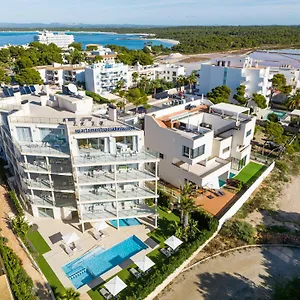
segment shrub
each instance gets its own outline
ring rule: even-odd
[[[279,120],[278,115],[274,113],[272,113],[268,115],[267,118],[269,121],[274,122],[278,122]]]
[[[171,201],[170,196],[165,193],[165,192],[160,189],[158,189],[158,197],[159,195],[158,202],[158,206],[160,206],[164,207],[168,209],[170,208]]]
[[[93,98],[94,101],[101,104],[107,103],[111,103],[110,102],[107,98],[103,97],[96,93],[90,91],[86,91],[86,95],[92,98]]]
[[[289,168],[288,167],[287,163],[283,161],[276,161],[275,164],[276,168],[280,170],[281,172],[286,173],[287,173]]]
[[[238,220],[230,220],[225,223],[220,233],[224,236],[232,238],[236,238],[247,243],[249,243],[253,242],[254,234],[255,234],[255,230],[252,225],[247,222]]]
[[[300,289],[300,277],[298,277],[286,282],[287,283],[282,284],[282,283],[276,285],[275,288],[274,292],[273,297],[274,300],[297,300],[299,299]]]
[[[15,192],[13,191],[9,191],[8,193],[10,198],[12,201],[16,209],[17,213],[19,216],[23,216],[24,214],[24,213],[23,209]]]
[[[242,182],[240,180],[231,178],[229,178],[226,180],[226,184],[233,187],[237,188],[241,188],[242,186]]]

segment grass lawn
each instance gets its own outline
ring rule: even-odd
[[[233,178],[236,179],[237,179],[243,182],[243,183],[252,184],[261,174],[265,169],[265,167],[266,166],[251,162],[247,165],[246,165],[238,175]]]
[[[158,221],[158,227],[147,235],[160,244],[160,247],[150,252],[147,256],[158,266],[162,265],[166,259],[164,255],[162,255],[159,249],[163,244],[164,241],[173,233],[171,225],[172,222],[179,222],[180,220],[179,216],[178,216],[173,213],[169,213],[158,207],[159,220]],[[132,285],[136,280],[134,276],[127,270],[136,265],[132,264],[125,269],[114,275],[113,277],[117,275],[128,285]],[[88,295],[90,296],[92,300],[102,300],[104,299],[98,291],[99,289],[103,287],[104,283],[99,285],[88,291]]]
[[[31,231],[27,234],[27,238],[34,248],[38,254],[39,255],[33,255],[35,256],[35,260],[45,276],[54,292],[62,292],[64,289],[64,287],[45,259],[43,256],[43,254],[51,250],[51,249],[43,238],[38,231]]]

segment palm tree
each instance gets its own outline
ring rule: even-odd
[[[197,78],[195,73],[193,71],[186,79],[187,83],[188,81],[189,86],[189,90],[190,94],[192,92],[192,88],[193,84],[197,82]]]
[[[181,76],[178,76],[176,82],[177,80],[177,84],[179,88],[180,88],[185,85],[186,79],[187,78],[183,75],[179,75]]]
[[[121,109],[125,109],[126,105],[126,102],[124,97],[125,97],[126,92],[124,90],[120,90],[118,93],[119,97],[120,96],[121,99],[122,100],[117,103],[117,107],[119,107]]]
[[[287,100],[286,104],[288,108],[292,110],[300,108],[300,90],[298,89],[294,95],[290,96]]]
[[[28,232],[30,227],[27,221],[26,221],[24,216],[16,216],[12,221],[13,229],[18,235],[22,236],[26,236]]]
[[[139,82],[141,88],[145,91],[146,91],[146,88],[149,82],[149,80],[146,76],[142,76],[140,81]]]
[[[118,91],[122,90],[125,86],[125,81],[123,78],[119,80],[116,84],[116,90]]]
[[[80,293],[73,289],[73,288],[70,288],[66,289],[62,292],[58,293],[58,295],[56,295],[56,299],[59,300],[80,300]]]
[[[133,72],[132,75],[132,80],[135,85],[135,88],[137,86],[138,76],[139,78],[139,73],[137,72]]]
[[[157,89],[161,87],[161,82],[158,80],[155,80],[151,81],[151,87],[152,87],[154,91],[153,92],[154,96],[156,95]]]
[[[193,211],[197,209],[194,198],[195,194],[194,188],[193,187],[191,183],[187,183],[182,187],[181,191],[180,200],[179,208],[180,206],[181,216],[181,220],[183,224],[183,227],[186,228],[189,224],[189,214]]]

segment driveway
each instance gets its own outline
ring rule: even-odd
[[[207,261],[183,273],[176,278],[173,283],[166,288],[156,299],[165,300],[188,300],[203,299],[208,300],[245,299],[249,300],[258,299],[271,299],[272,287],[275,283],[296,276],[300,276],[300,249],[283,247],[271,247],[267,248],[253,248],[249,250],[244,250],[240,252],[235,252],[223,257],[218,257]]]

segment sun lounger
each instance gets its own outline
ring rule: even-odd
[[[112,294],[109,293],[106,289],[102,288],[100,289],[100,293],[105,299],[109,300],[107,299],[112,299],[113,298]]]
[[[83,250],[83,249],[80,243],[74,243],[75,248],[79,251]]]
[[[135,268],[131,268],[130,270],[129,268],[129,271],[133,276],[137,278],[137,279],[141,277],[141,273],[137,270]]]
[[[105,233],[104,232],[100,230],[101,231],[99,231],[102,238],[109,236],[109,234]]]
[[[167,257],[170,257],[171,255],[171,254],[167,249],[163,248],[159,250],[161,251],[160,252]]]
[[[101,235],[98,231],[94,230],[93,232],[92,230],[92,234],[94,238],[98,241],[99,240],[101,240],[103,235]]]
[[[225,195],[225,192],[221,189],[220,188],[219,192],[222,196]]]
[[[67,244],[63,245],[65,251],[69,256],[73,255],[73,250],[68,246],[70,245],[65,245]]]

